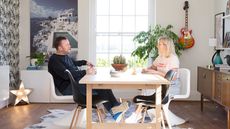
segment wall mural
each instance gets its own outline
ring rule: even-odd
[[[10,89],[16,89],[19,85],[19,0],[0,0],[0,65],[10,65]]]
[[[77,9],[78,1],[76,0],[68,0],[68,2],[64,0],[31,0],[30,7],[30,39],[31,43],[30,46],[31,50],[31,55],[34,53],[49,53],[55,51],[55,49],[53,46],[54,39],[59,36],[64,36],[68,38],[73,49],[77,50],[78,46],[78,41],[77,37],[78,33],[78,27],[77,29],[78,20]]]

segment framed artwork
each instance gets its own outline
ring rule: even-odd
[[[230,13],[230,0],[227,1],[226,10],[226,15],[229,15]]]
[[[215,17],[215,28],[214,26],[215,32],[214,36],[217,40],[217,47],[223,47],[224,32],[224,24],[225,20],[221,18],[226,14],[223,12],[220,13],[216,14]]]
[[[226,32],[224,40],[223,47],[228,48],[230,48],[230,32]]]
[[[30,54],[37,53],[48,53],[52,51],[55,51],[54,45],[53,45],[55,38],[59,36],[63,36],[67,38],[70,42],[72,49],[70,50],[75,51],[76,51],[78,47],[78,0],[67,0],[69,1],[61,0],[31,0],[30,3]]]

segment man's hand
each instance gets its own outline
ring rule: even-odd
[[[87,61],[87,66],[91,67],[90,68],[95,66],[90,62]]]
[[[92,67],[91,67],[86,70],[86,74],[92,75],[96,74],[96,70]]]

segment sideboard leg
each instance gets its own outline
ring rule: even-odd
[[[200,100],[201,104],[201,112],[203,112],[203,100],[204,102],[203,94],[201,94],[201,102]]]
[[[227,119],[227,129],[230,129],[230,109],[228,109],[227,116],[228,114]]]

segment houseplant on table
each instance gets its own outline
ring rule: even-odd
[[[121,54],[120,56],[115,56],[113,59],[113,64],[111,64],[113,68],[117,71],[121,71],[125,69],[127,66],[125,56],[124,58]]]
[[[161,25],[157,25],[154,27],[150,28],[147,32],[143,31],[139,33],[139,34],[134,37],[133,41],[137,43],[138,43],[137,48],[132,52],[132,56],[136,56],[140,58],[141,59],[146,59],[149,57],[153,58],[154,59],[158,56],[157,43],[158,38],[162,36],[167,36],[173,40],[174,41],[175,49],[176,54],[179,56],[181,55],[181,50],[183,50],[183,46],[177,42],[179,38],[178,38],[177,34],[176,34],[171,30],[173,27],[172,25],[168,25],[166,28],[159,26]]]

